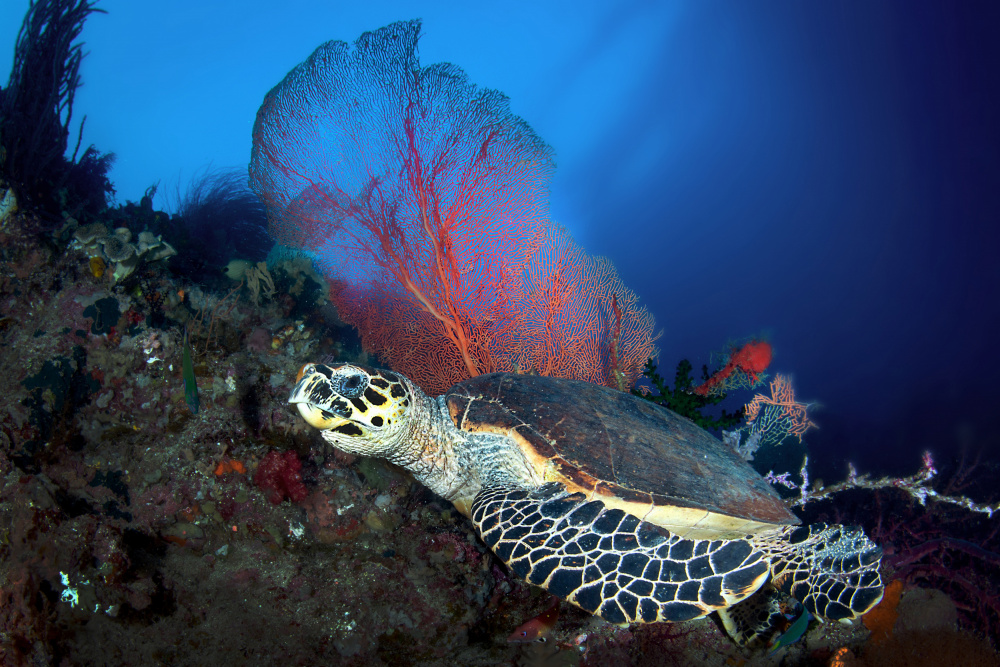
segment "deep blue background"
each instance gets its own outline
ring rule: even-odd
[[[249,158],[251,124],[263,94],[325,39],[348,40],[394,20],[423,16],[422,63],[450,60],[466,69],[474,82],[509,93],[514,107],[556,151],[559,172],[553,182],[552,212],[591,253],[607,255],[658,318],[661,371],[667,376],[682,356],[700,365],[730,340],[763,333],[775,347],[774,370],[793,373],[800,398],[821,403],[812,411],[821,428],[806,437],[817,461],[833,480],[847,458],[868,469],[913,472],[925,447],[944,459],[966,446],[1000,460],[996,420],[999,393],[1000,263],[997,258],[1000,211],[1000,4],[993,2],[632,2],[604,2],[384,3],[293,2],[279,9],[274,2],[107,1],[84,29],[88,52],[75,118],[88,114],[85,140],[120,155],[114,174],[120,200],[136,200],[153,181],[168,195],[205,165],[245,165]],[[0,7],[0,72],[5,73],[27,0],[11,0]]]
[[[822,429],[807,437],[815,453],[904,472],[917,449],[954,452],[962,446],[997,448],[997,331],[1000,324],[1000,266],[996,227],[1000,217],[1000,47],[1000,4],[894,3],[730,3],[724,13],[707,11],[687,16],[661,41],[647,80],[590,158],[595,166],[578,176],[578,212],[593,244],[614,258],[626,282],[639,288],[665,328],[663,362],[718,346],[728,336],[769,331],[776,350],[775,369],[794,372],[800,396],[823,404],[814,414]]]

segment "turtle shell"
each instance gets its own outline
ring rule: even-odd
[[[800,523],[761,476],[730,447],[684,417],[640,397],[587,382],[538,376],[499,373],[477,376],[456,385],[444,396],[452,419],[459,430],[507,435],[518,446],[540,480],[561,482],[572,492],[580,492],[685,537],[718,539],[748,535],[779,526]]]

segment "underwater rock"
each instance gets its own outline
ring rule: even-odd
[[[941,590],[916,588],[904,592],[897,608],[898,616],[895,626],[895,630],[902,633],[911,632],[927,632],[937,630],[950,630],[956,627],[958,619],[956,604]]]
[[[0,227],[4,226],[9,218],[15,214],[18,210],[16,198],[13,189],[8,188],[0,201]]]

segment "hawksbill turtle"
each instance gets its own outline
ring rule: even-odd
[[[345,452],[382,458],[402,467],[472,520],[481,538],[516,575],[613,624],[685,621],[717,612],[727,632],[739,643],[751,644],[763,637],[779,614],[777,600],[790,594],[818,619],[843,620],[860,616],[880,601],[883,589],[878,570],[882,551],[857,528],[821,525],[802,526],[761,476],[724,443],[677,413],[630,394],[576,380],[506,373],[486,374],[460,382],[440,397],[430,397],[404,376],[390,371],[349,364],[334,366],[313,363],[303,366],[288,400],[328,443]]]

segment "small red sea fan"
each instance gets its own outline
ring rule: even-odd
[[[751,340],[738,349],[734,349],[724,366],[711,376],[706,382],[692,390],[695,394],[702,396],[723,394],[735,386],[744,386],[751,389],[756,385],[759,375],[764,372],[771,363],[773,352],[771,345],[765,341]]]

